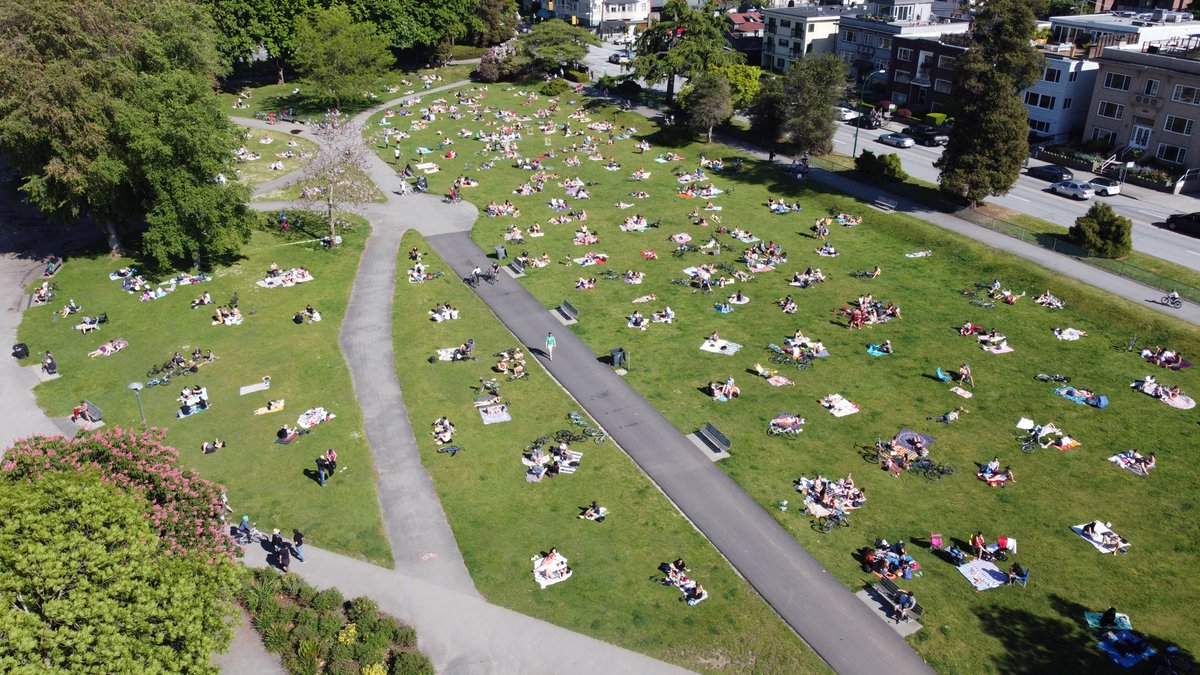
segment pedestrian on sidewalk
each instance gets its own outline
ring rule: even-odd
[[[278,554],[283,549],[287,548],[286,543],[280,533],[280,529],[273,529],[273,530],[270,542],[274,552]]]
[[[291,557],[290,552],[290,547],[285,545],[277,551],[277,562],[280,570],[285,574],[289,572],[290,560]]]
[[[773,162],[775,158],[775,152],[770,150],[768,159],[769,163],[773,163]]]
[[[556,345],[556,341],[554,336],[552,332],[548,332],[545,343],[546,347],[546,352],[549,360],[553,362],[553,352]]]
[[[302,553],[304,538],[303,533],[297,529],[293,529],[292,542],[292,551],[297,560],[303,563],[305,560]]]

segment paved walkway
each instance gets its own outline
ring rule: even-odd
[[[472,594],[456,592],[444,586],[305,545],[305,563],[293,562],[289,569],[320,589],[337,587],[347,599],[365,595],[376,601],[383,610],[416,628],[420,650],[432,660],[437,672],[443,675],[609,675],[616,673],[644,675],[682,675],[688,671],[507,609],[492,605]],[[265,567],[266,552],[260,548],[246,554],[246,564],[251,567]],[[530,593],[555,593],[555,588],[538,591],[529,572]]]
[[[646,401],[607,366],[599,362],[592,350],[561,324],[521,286],[503,274],[501,284],[480,286],[475,292],[565,388],[787,622],[836,672],[859,673],[884,667],[891,673],[927,673],[931,670],[902,639],[831,575],[778,523]],[[465,232],[429,237],[430,245],[462,278],[486,257]],[[554,332],[557,340],[555,360],[549,362],[541,352],[547,332]]]

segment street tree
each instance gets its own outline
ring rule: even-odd
[[[1115,213],[1110,205],[1098,202],[1093,204],[1084,216],[1078,218],[1068,232],[1071,241],[1095,256],[1105,258],[1123,258],[1132,252],[1132,220]]]
[[[771,143],[781,142],[784,125],[783,123],[789,109],[789,102],[783,79],[779,77],[771,76],[762,83],[747,110],[747,115],[751,121],[751,127],[759,137],[767,140]]]
[[[654,24],[640,35],[637,42],[637,55],[630,64],[634,75],[650,84],[667,81],[667,101],[673,101],[676,77],[692,79],[719,67],[742,64],[743,54],[728,49],[728,43],[724,36],[723,20],[716,10],[717,5],[711,2],[700,9],[692,9],[685,0],[668,0],[661,12],[663,20]]]
[[[713,74],[705,74],[692,80],[690,89],[687,93],[683,111],[689,125],[698,132],[706,134],[707,143],[712,143],[713,128],[729,119],[733,113],[731,89],[729,82],[719,75]]]
[[[588,47],[599,44],[598,39],[586,29],[556,19],[537,24],[527,33],[523,34],[517,38],[517,51],[528,60],[529,66],[535,74],[556,73],[562,68],[572,68],[583,60],[588,51]]]
[[[317,8],[297,20],[295,42],[297,46],[293,58],[294,65],[306,83],[306,89],[315,91],[315,100],[340,106],[343,100],[363,98],[368,88],[389,71],[394,62],[388,39],[371,23],[355,21],[344,5],[335,5],[327,9]]]
[[[331,237],[335,236],[346,215],[361,214],[365,208],[377,195],[378,189],[369,176],[371,165],[364,145],[361,141],[358,130],[348,123],[331,126],[315,132],[321,143],[320,151],[303,169],[303,184],[302,199],[310,211],[322,213]]]
[[[216,673],[211,655],[225,651],[232,639],[235,610],[230,595],[237,583],[233,562],[223,556],[210,561],[197,554],[181,558],[167,554],[167,544],[158,538],[144,512],[141,495],[125,494],[93,473],[50,473],[30,482],[10,482],[0,492],[0,576],[0,630],[5,646],[0,652],[0,672],[123,673]]]
[[[749,108],[748,114],[756,131],[772,141],[786,141],[802,151],[823,153],[832,150],[832,138],[836,130],[834,104],[843,94],[848,76],[847,66],[841,59],[832,55],[817,56],[796,60],[784,77],[771,77],[764,83]]]
[[[733,65],[715,67],[710,71],[724,78],[729,84],[732,98],[731,102],[734,110],[743,111],[749,109],[761,88],[761,82],[763,75],[762,69],[757,66],[737,64]]]
[[[1042,71],[1044,59],[1029,43],[1036,29],[1036,20],[1030,0],[989,0],[977,14],[969,48],[957,60],[959,77],[955,102],[951,109],[955,122],[955,130],[942,156],[935,164],[941,171],[939,182],[941,190],[974,206],[988,196],[1004,194],[1014,185],[1028,157],[1028,116],[1019,93],[1036,82]]]
[[[123,234],[151,222],[150,242],[173,240],[150,254],[160,264],[183,261],[212,243],[212,250],[228,251],[236,247],[244,224],[237,214],[247,195],[236,187],[220,189],[211,181],[232,164],[233,133],[214,91],[215,79],[224,70],[210,16],[203,7],[179,0],[47,0],[37,3],[0,0],[0,153],[20,172],[24,197],[52,219],[67,223],[88,217],[106,232],[111,250],[121,251]]]

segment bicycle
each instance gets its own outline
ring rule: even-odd
[[[991,309],[995,308],[995,304],[991,302],[976,300],[974,300],[970,303],[974,306],[985,309]]]
[[[799,438],[801,429],[783,428],[769,425],[767,429],[767,435],[774,437],[779,437],[792,440]]]
[[[554,433],[553,439],[560,443],[581,443],[588,440],[588,436],[582,433],[577,433],[569,429],[562,429]]]
[[[595,444],[600,444],[606,442],[608,438],[606,433],[599,429],[591,427],[588,427],[583,430],[584,435],[591,438]]]
[[[850,522],[844,510],[839,509],[830,515],[821,517],[817,522],[818,529],[826,535],[839,527],[850,527]]]
[[[1161,298],[1159,302],[1164,305],[1170,306],[1174,309],[1180,309],[1182,306],[1182,300],[1178,297],[1172,295],[1168,295]]]
[[[1193,662],[1175,646],[1170,646],[1165,649],[1161,655],[1160,660],[1161,664],[1156,669],[1156,675],[1181,675],[1189,673],[1193,670]]]
[[[873,446],[860,446],[860,453],[864,460],[877,466],[882,465],[884,458],[889,454],[885,444],[879,436]]]
[[[937,481],[944,477],[952,475],[956,472],[956,466],[947,463],[937,464],[927,459],[921,459],[914,463],[910,470],[914,472],[921,472],[927,480],[932,482]]]
[[[234,536],[235,542],[241,545],[249,545],[260,542],[269,541],[269,537],[264,533],[257,529],[256,524],[251,522],[248,529],[242,527],[249,521],[243,520],[242,525],[236,528]]]
[[[1070,383],[1070,377],[1064,376],[1057,374],[1048,375],[1046,374],[1039,374],[1034,377],[1039,381],[1044,382],[1054,382],[1064,384]]]
[[[1026,436],[1018,436],[1017,440],[1022,442],[1021,451],[1026,454],[1033,454],[1039,447],[1038,439],[1034,436],[1028,435]]]
[[[568,419],[576,426],[581,427],[587,427],[591,424],[580,414],[571,410],[567,415]]]
[[[528,377],[528,373],[526,370],[525,372],[510,374],[506,379],[506,381],[510,382],[514,381]]]
[[[472,387],[478,395],[482,396],[486,393],[492,396],[500,396],[500,389],[501,385],[499,381],[495,379],[490,379],[480,378],[480,384],[476,387]]]
[[[146,383],[146,387],[153,387],[169,383],[170,379],[170,375],[164,373],[161,377],[148,379]]]

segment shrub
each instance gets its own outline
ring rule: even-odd
[[[419,652],[399,652],[392,658],[391,671],[391,675],[435,675],[435,671],[429,659]]]
[[[291,646],[291,639],[286,630],[280,624],[272,624],[260,633],[263,645],[269,651],[277,654],[281,654]]]
[[[387,649],[365,644],[359,644],[354,647],[355,660],[361,663],[377,663],[383,661],[386,655]]]
[[[586,71],[572,70],[566,70],[564,77],[567,79],[579,83],[587,83],[590,79]]]
[[[899,156],[895,154],[877,155],[869,150],[865,150],[856,160],[856,169],[870,176],[900,182],[906,180],[908,176],[903,170]]]
[[[340,659],[332,659],[325,667],[325,672],[329,675],[359,675],[360,669],[359,663],[352,659]]]
[[[331,588],[319,592],[313,600],[311,606],[319,612],[326,612],[340,607],[344,602],[344,596],[335,588]]]
[[[558,96],[566,92],[571,89],[571,85],[564,79],[555,79],[547,82],[540,89],[541,93],[547,96]]]
[[[896,110],[894,114],[895,117],[903,120],[908,118],[912,116],[912,111],[906,108],[901,108]]]
[[[469,45],[453,45],[450,49],[450,57],[454,60],[467,60],[480,58],[487,53],[488,48]]]
[[[388,675],[386,667],[381,662],[369,665],[363,666],[361,670],[361,675]]]
[[[358,625],[360,631],[365,633],[374,631],[379,623],[379,609],[377,604],[368,597],[358,597],[349,602],[346,613],[348,620]]]
[[[416,649],[417,639],[415,629],[403,624],[397,619],[389,617],[388,622],[391,633],[390,637],[392,642],[399,647],[405,649]]]
[[[943,113],[928,113],[924,116],[927,124],[937,127],[938,126],[942,126],[947,121],[947,115]]]
[[[312,608],[305,607],[298,612],[294,620],[296,629],[306,628],[310,628],[315,631],[317,625],[318,613]]]
[[[335,612],[324,612],[318,617],[317,628],[317,632],[322,638],[334,642],[343,625],[343,620],[339,613]]]
[[[328,655],[330,659],[354,659],[354,648],[352,645],[348,645],[337,643],[335,643],[330,647]]]
[[[315,598],[318,592],[314,587],[305,583],[297,594],[296,601],[302,605],[309,606]]]
[[[339,644],[352,645],[358,642],[359,635],[357,627],[355,623],[351,623],[344,625],[336,637]]]
[[[640,96],[642,88],[637,82],[631,79],[625,79],[618,84],[615,90],[617,95],[627,99],[634,99]]]
[[[493,83],[498,81],[501,75],[499,65],[495,63],[480,62],[473,74],[478,81],[488,83]]]
[[[281,603],[276,622],[284,626],[291,626],[293,623],[299,611],[299,608]]]
[[[1092,255],[1104,258],[1120,258],[1128,255],[1132,249],[1132,222],[1127,218],[1117,215],[1107,203],[1094,203],[1085,215],[1080,217],[1069,230],[1069,236],[1072,242],[1088,251]]]
[[[311,624],[297,623],[290,634],[292,642],[299,642],[307,640],[318,641],[320,637],[318,633],[315,621]]]

